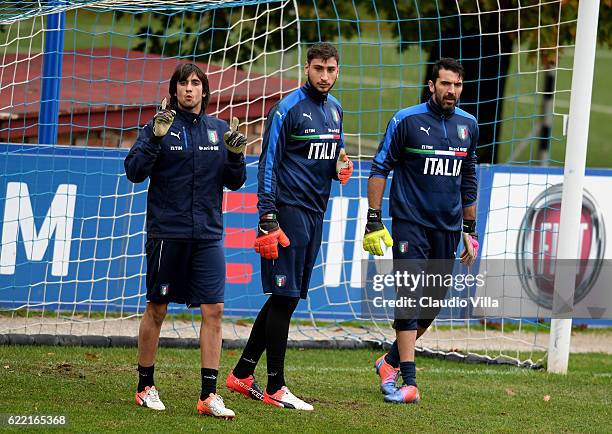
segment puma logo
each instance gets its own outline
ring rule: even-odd
[[[311,113],[303,113],[303,116],[309,118],[312,122],[312,118]]]
[[[180,132],[177,133],[170,131],[170,135],[173,136],[175,136],[179,141],[181,140],[180,136]]]
[[[420,129],[421,130],[425,132],[428,136],[430,135],[429,131],[431,128],[431,126],[426,129],[425,128],[421,126]]]

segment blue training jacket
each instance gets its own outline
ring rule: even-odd
[[[174,120],[167,134],[161,140],[153,136],[152,121],[148,123],[142,128],[136,141],[124,161],[125,170],[129,180],[138,183],[150,178],[147,201],[147,233],[149,238],[189,239],[196,240],[218,240],[222,238],[223,229],[222,210],[222,195],[224,186],[232,190],[238,190],[246,181],[246,167],[243,155],[230,155],[223,143],[223,135],[229,128],[227,122],[202,113],[198,115],[178,109]]]
[[[390,213],[392,217],[419,224],[426,227],[440,230],[453,231],[461,230],[462,218],[462,209],[474,204],[477,198],[476,157],[476,149],[479,131],[476,119],[468,113],[457,108],[447,114],[431,98],[428,102],[403,109],[396,113],[388,124],[385,136],[373,160],[370,176],[386,178],[391,170],[394,170],[390,195]]]
[[[344,137],[342,125],[343,113],[340,103],[332,95],[320,93],[307,82],[304,86],[288,95],[272,108],[268,114],[263,140],[258,170],[258,208],[260,215],[276,211],[278,207],[283,205],[296,206],[320,213],[325,213],[331,188],[331,179],[337,179],[336,164],[340,150],[344,145]]]

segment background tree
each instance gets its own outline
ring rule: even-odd
[[[522,47],[514,47],[520,42],[532,60],[539,58],[544,69],[554,67],[561,47],[575,44],[576,23],[578,0],[566,0],[541,4],[536,0],[488,0],[445,2],[422,0],[405,1],[385,0],[382,9],[388,19],[399,20],[399,25],[391,27],[398,41],[398,49],[403,50],[421,40],[421,48],[429,53],[426,77],[430,77],[433,64],[439,57],[453,57],[461,60],[466,70],[466,84],[461,99],[461,106],[467,111],[477,115],[480,127],[480,143],[478,154],[480,163],[498,163],[496,148],[499,138],[506,80],[512,54]],[[612,45],[612,0],[602,0],[599,18],[598,39],[600,43]],[[424,87],[423,99],[429,98],[429,91]],[[551,92],[554,87],[554,82],[547,81]]]
[[[363,34],[368,26],[355,18],[385,18],[394,24],[376,22],[396,38],[398,51],[406,50],[417,45],[427,53],[426,77],[430,76],[431,67],[440,56],[459,58],[466,68],[466,84],[461,101],[462,107],[479,118],[480,130],[479,160],[483,163],[498,163],[496,145],[499,141],[506,80],[512,58],[519,51],[527,52],[532,61],[540,61],[543,70],[553,70],[562,46],[574,44],[578,0],[562,0],[555,2],[541,2],[537,0],[471,0],[449,1],[411,0],[356,0],[350,1],[298,0],[302,44],[323,40],[350,40],[359,31]],[[134,48],[147,52],[196,60],[220,62],[224,57],[242,67],[259,54],[291,45],[298,39],[296,26],[286,26],[282,32],[265,33],[267,29],[287,24],[295,20],[295,11],[290,7],[266,15],[266,22],[255,19],[263,8],[273,8],[279,3],[261,3],[239,7],[221,7],[203,12],[192,10],[187,11],[137,14],[139,42]],[[598,33],[599,43],[612,45],[612,0],[601,0]],[[48,4],[7,1],[0,6],[0,15],[6,20],[28,13],[30,9],[43,8],[51,10]],[[545,95],[554,88],[554,74],[550,73],[541,91]],[[544,128],[540,135],[545,146],[551,133]],[[430,95],[424,86],[423,99]],[[0,21],[0,33],[4,30]]]
[[[246,62],[265,51],[277,50],[298,41],[297,27],[287,25],[295,19],[295,11],[291,8],[279,9],[265,16],[261,22],[254,18],[261,14],[262,8],[274,7],[274,2],[270,5],[264,3],[240,7],[218,8],[203,12],[189,11],[172,14],[141,14],[136,17],[143,23],[138,31],[141,42],[136,46],[136,50],[196,60],[200,57],[206,58],[210,53],[217,53],[215,60],[222,56],[237,62],[239,68],[244,67],[241,63]],[[301,40],[311,42],[325,40],[341,35],[346,39],[353,37],[357,29],[357,22],[338,21],[338,18],[353,12],[353,6],[347,2],[312,1],[299,1],[299,9]],[[283,32],[265,33],[270,27],[284,27]],[[172,29],[183,29],[173,36]],[[253,36],[246,43],[244,35]],[[268,22],[277,24],[270,26]]]

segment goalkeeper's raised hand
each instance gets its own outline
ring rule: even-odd
[[[258,233],[254,243],[255,251],[265,259],[272,260],[278,259],[278,243],[283,247],[287,247],[291,244],[289,239],[280,227],[275,213],[270,213],[261,216],[258,227]]]
[[[365,228],[365,232],[363,240],[363,249],[373,255],[381,256],[384,254],[380,242],[382,240],[388,248],[393,246],[393,240],[387,229],[382,222],[380,209],[369,208],[367,215],[367,223]]]
[[[166,135],[169,129],[173,122],[176,113],[174,110],[166,109],[167,101],[165,97],[161,102],[161,107],[154,116],[153,121],[153,130],[154,136],[160,138]]]
[[[476,222],[473,220],[463,220],[463,230],[462,234],[464,246],[464,248],[460,256],[461,263],[471,267],[475,262],[478,255],[479,245],[478,236],[476,232]]]
[[[239,120],[237,117],[233,117],[230,123],[230,130],[224,134],[224,143],[226,147],[231,153],[235,154],[239,154],[243,153],[245,148],[247,144],[247,138],[243,134],[238,131]]]

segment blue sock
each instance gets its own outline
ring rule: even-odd
[[[386,356],[385,357],[385,361],[395,368],[398,368],[400,364],[399,357],[399,352],[397,342],[397,340],[395,340],[389,350]]]
[[[415,362],[400,362],[400,370],[404,383],[404,384],[408,385],[417,386],[416,379],[416,366]]]

